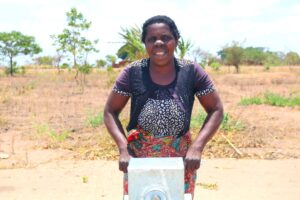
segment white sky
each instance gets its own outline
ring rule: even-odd
[[[9,32],[13,30],[19,31],[26,35],[34,36],[38,44],[42,47],[43,51],[40,55],[55,55],[55,49],[52,45],[52,40],[49,35],[56,34],[60,34],[66,26],[66,13],[73,7],[83,14],[86,19],[92,22],[91,27],[88,32],[88,38],[92,40],[99,39],[97,48],[101,51],[97,54],[91,56],[95,59],[104,58],[108,54],[115,54],[122,44],[113,42],[121,42],[122,40],[119,34],[121,27],[128,27],[136,25],[141,27],[144,21],[153,15],[162,14],[170,16],[176,23],[184,39],[189,39],[194,43],[194,47],[199,47],[215,55],[224,45],[229,44],[233,41],[243,42],[243,46],[266,47],[273,51],[297,51],[300,55],[300,0],[294,0],[184,0],[106,0],[28,0],[0,0],[0,32]]]

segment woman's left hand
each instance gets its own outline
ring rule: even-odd
[[[184,159],[185,170],[189,171],[193,171],[198,169],[200,167],[201,161],[201,152],[195,148],[194,148],[191,146],[188,151]]]

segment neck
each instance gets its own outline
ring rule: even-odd
[[[150,61],[149,73],[150,71],[150,76],[153,82],[157,84],[163,85],[167,85],[171,83],[176,77],[176,74],[175,63],[173,59],[172,62],[168,63],[167,65],[161,66],[151,64],[151,62]]]
[[[172,61],[164,65],[156,65],[150,62],[150,70],[152,73],[165,74],[169,74],[175,71],[175,65],[174,58]]]

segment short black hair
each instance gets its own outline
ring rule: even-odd
[[[147,30],[148,26],[157,23],[163,23],[167,25],[172,33],[176,41],[177,40],[180,38],[180,34],[177,27],[175,23],[170,17],[163,15],[158,15],[150,18],[145,21],[142,28],[142,38],[141,38],[143,43],[145,43],[145,38],[147,34]]]

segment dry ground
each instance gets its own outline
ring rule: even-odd
[[[84,84],[76,83],[73,72],[64,71],[58,75],[55,69],[30,69],[24,76],[6,77],[0,74],[0,152],[4,152],[9,155],[9,159],[0,159],[0,199],[22,199],[23,193],[29,197],[32,193],[34,199],[76,199],[75,196],[82,197],[77,199],[93,199],[90,193],[92,189],[102,199],[111,199],[105,188],[97,191],[99,187],[107,188],[107,184],[97,185],[99,181],[109,180],[112,194],[120,193],[119,173],[113,161],[103,161],[116,159],[117,155],[114,144],[108,135],[103,125],[93,128],[87,122],[90,117],[102,112],[108,94],[114,80],[120,69],[110,72],[96,70],[87,76]],[[227,195],[228,199],[249,199],[258,193],[257,199],[273,199],[288,192],[291,196],[286,199],[295,199],[300,196],[293,187],[299,188],[299,174],[294,172],[299,171],[300,145],[300,107],[277,107],[265,105],[238,106],[242,97],[250,97],[270,91],[282,95],[300,95],[300,67],[291,68],[285,67],[273,68],[269,71],[265,71],[260,67],[244,67],[240,74],[233,73],[233,69],[225,68],[218,72],[207,70],[215,82],[224,104],[225,112],[229,114],[231,120],[243,126],[242,130],[231,130],[218,133],[208,145],[205,152],[204,159],[209,159],[207,168],[200,171],[200,185],[205,176],[211,176],[215,179],[207,179],[207,183],[216,183],[220,189],[212,192],[200,189],[201,196],[212,197],[208,199],[221,199],[221,195]],[[111,170],[111,174],[116,174],[116,178],[97,179],[95,184],[91,181],[87,184],[82,184],[81,179],[86,174],[89,178],[93,177],[106,176],[106,170]],[[128,106],[121,115],[124,125],[128,120]],[[236,186],[241,185],[243,193],[231,196],[230,192],[237,193]],[[220,133],[224,135],[241,154],[241,155],[222,137]],[[195,115],[199,107],[196,101],[194,111]],[[244,158],[241,160],[226,160],[229,158]],[[49,188],[41,185],[50,183]],[[215,160],[215,158],[227,158],[223,160]],[[64,175],[71,175],[63,180]],[[52,191],[58,192],[56,197]],[[231,166],[229,171],[226,163]],[[269,192],[263,193],[264,188]],[[257,179],[252,178],[256,175]]]

